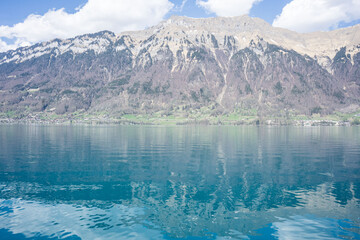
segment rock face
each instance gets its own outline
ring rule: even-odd
[[[118,35],[108,31],[85,35],[65,40],[58,39],[11,51],[0,53],[0,111],[48,112],[53,111],[60,114],[82,110],[90,112],[105,111],[111,113],[151,113],[161,111],[207,107],[215,113],[240,109],[255,109],[259,114],[266,115],[273,114],[285,109],[299,114],[326,113],[347,109],[351,106],[356,109],[360,103],[360,25],[335,31],[301,34],[287,30],[273,27],[260,19],[242,16],[231,18],[221,18],[195,19],[180,17],[172,17],[156,26],[143,31],[122,33]]]

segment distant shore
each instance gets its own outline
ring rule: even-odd
[[[100,112],[95,112],[79,111],[67,114],[57,114],[50,112],[30,112],[24,113],[14,112],[0,113],[0,123],[5,124],[31,124],[54,125],[247,125],[294,126],[345,126],[360,125],[360,112],[346,113],[335,113],[331,115],[325,115],[315,114],[311,115],[289,114],[281,114],[269,116],[259,116],[256,111],[243,113],[233,112],[216,115],[193,111],[177,113],[161,112],[146,114],[132,114]]]
[[[214,119],[186,119],[178,120],[158,119],[154,120],[150,119],[145,121],[136,119],[128,120],[130,119],[100,118],[70,119],[63,118],[59,119],[44,119],[28,118],[18,119],[2,118],[0,120],[0,124],[15,124],[38,125],[159,125],[157,126],[166,125],[229,125],[238,126],[242,125],[283,126],[351,126],[360,125],[358,121],[343,121],[328,119],[303,119],[299,120],[289,119],[268,119],[260,121],[259,119],[244,119],[223,121]]]

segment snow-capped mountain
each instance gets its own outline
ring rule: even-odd
[[[334,111],[359,108],[360,100],[360,25],[335,31],[301,34],[287,30],[273,27],[263,20],[246,16],[226,18],[195,19],[175,16],[151,28],[141,31],[117,34],[107,31],[80,36],[64,40],[59,39],[13,50],[0,54],[0,111],[54,111],[60,114],[79,110],[94,111],[145,113],[161,111],[207,107],[216,114],[241,109],[255,109],[260,113],[266,115],[276,113],[285,108],[296,113],[310,114],[315,111],[330,113]]]

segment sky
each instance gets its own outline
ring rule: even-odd
[[[238,16],[246,14],[252,17],[258,17],[263,19],[273,26],[285,28],[299,32],[327,31],[350,26],[360,23],[360,0],[130,0],[6,0],[0,0],[0,52],[34,44],[38,42],[46,41],[56,38],[68,38],[83,34],[96,32],[104,30],[108,30],[118,33],[131,30],[141,30],[157,24],[173,15],[186,16],[196,18],[203,18],[221,16],[225,17]]]

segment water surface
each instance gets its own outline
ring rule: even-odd
[[[360,127],[210,127],[88,126],[46,126],[0,125],[0,239],[207,239],[360,239]]]

